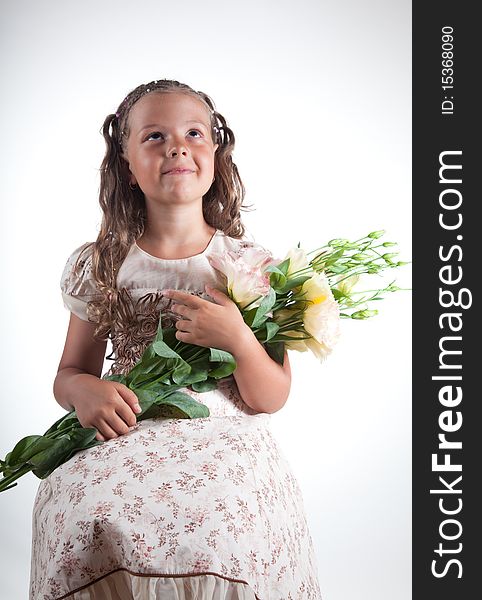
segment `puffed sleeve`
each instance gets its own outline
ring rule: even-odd
[[[92,272],[92,244],[86,252],[81,252],[91,243],[87,242],[75,250],[68,258],[63,271],[60,284],[64,306],[71,312],[83,320],[88,321],[87,312],[87,303],[99,297],[99,293],[96,287]],[[74,269],[77,259],[81,253],[82,253],[76,272]]]

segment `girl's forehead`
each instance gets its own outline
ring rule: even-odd
[[[183,120],[198,120],[209,125],[210,121],[209,109],[202,101],[188,94],[173,92],[152,92],[139,99],[133,106],[130,111],[128,119],[133,126],[147,120]]]

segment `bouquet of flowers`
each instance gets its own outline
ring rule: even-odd
[[[227,295],[236,303],[245,321],[273,360],[283,365],[285,348],[303,352],[309,350],[322,362],[330,354],[339,337],[340,318],[365,319],[375,316],[378,311],[369,307],[369,303],[382,299],[385,293],[401,290],[393,281],[384,287],[361,291],[355,290],[362,275],[378,275],[383,271],[409,263],[394,260],[398,252],[386,251],[397,243],[378,241],[384,234],[384,230],[372,232],[356,241],[338,238],[307,254],[300,246],[290,249],[283,260],[274,259],[271,254],[251,246],[240,256],[230,253],[210,256],[208,260],[224,277]],[[209,417],[209,408],[179,389],[188,388],[198,393],[216,389],[218,380],[232,374],[236,367],[235,358],[228,352],[214,348],[207,348],[180,341],[175,336],[176,328],[162,328],[160,315],[156,337],[146,348],[140,360],[127,375],[113,375],[105,378],[120,382],[132,389],[138,398],[142,410],[137,416],[137,421],[155,417],[178,418]],[[42,480],[79,451],[104,443],[95,439],[97,429],[83,428],[73,410],[57,420],[43,435],[33,435],[22,438],[0,463],[0,492],[15,486],[15,481],[30,470]]]

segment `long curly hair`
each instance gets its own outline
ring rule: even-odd
[[[115,112],[107,116],[101,129],[106,145],[106,151],[100,170],[99,202],[103,215],[99,233],[96,241],[88,244],[79,256],[74,267],[74,274],[85,253],[91,254],[92,274],[99,292],[99,298],[88,303],[87,314],[89,321],[96,324],[94,339],[101,341],[112,337],[112,330],[119,291],[116,284],[117,274],[132,244],[143,234],[147,219],[146,203],[142,189],[130,187],[128,163],[123,156],[129,133],[129,114],[134,104],[145,94],[174,92],[188,94],[202,101],[209,109],[212,140],[219,145],[214,156],[214,181],[202,199],[202,208],[205,221],[211,226],[221,230],[228,236],[239,239],[244,236],[245,230],[239,211],[251,209],[243,204],[245,190],[236,165],[232,159],[235,142],[235,136],[222,114],[216,111],[214,102],[207,94],[175,80],[161,79],[137,87],[128,94]]]

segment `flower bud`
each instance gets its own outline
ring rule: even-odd
[[[366,260],[370,257],[365,254],[361,253],[358,253],[351,256],[351,259],[361,262]]]
[[[383,259],[388,262],[391,262],[392,258],[399,254],[398,252],[394,253],[386,253],[383,255],[382,256]]]
[[[378,314],[378,310],[371,310],[366,309],[358,311],[357,311],[351,314],[351,318],[353,319],[362,320],[367,319]]]
[[[384,247],[392,247],[397,245],[397,243],[393,242],[385,242],[381,245]]]
[[[348,240],[347,240],[340,238],[337,238],[330,240],[327,245],[333,247],[343,246]]]
[[[385,234],[385,230],[379,230],[377,231],[376,231],[369,233],[367,237],[374,239],[377,239],[381,237]]]

